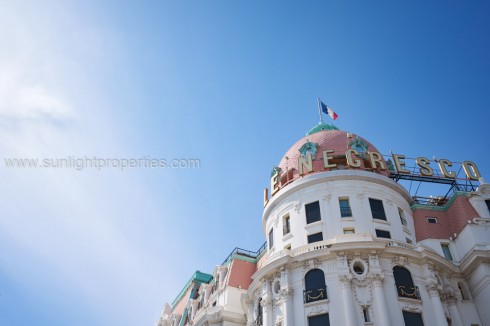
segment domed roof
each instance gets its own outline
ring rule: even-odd
[[[313,162],[313,172],[321,172],[325,171],[323,157],[323,151],[328,150],[334,150],[327,154],[332,158],[328,162],[338,164],[334,169],[346,169],[350,168],[346,163],[346,150],[352,148],[359,152],[362,163],[359,169],[363,169],[373,171],[368,160],[367,152],[379,152],[372,144],[365,139],[355,134],[340,130],[336,127],[330,124],[321,123],[309,131],[306,136],[297,141],[286,153],[275,170],[279,168],[283,175],[281,183],[283,185],[299,177],[298,164],[298,159],[301,155],[305,157],[309,154],[312,154]]]

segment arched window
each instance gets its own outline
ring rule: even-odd
[[[412,298],[416,299],[420,299],[418,288],[414,284],[411,275],[410,271],[403,267],[399,266],[395,266],[393,269],[393,273],[398,294],[398,296]]]
[[[319,269],[311,269],[305,276],[304,302],[306,303],[321,300],[327,299],[327,293],[326,289],[324,272]]]

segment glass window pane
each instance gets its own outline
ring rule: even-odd
[[[308,243],[312,243],[316,242],[321,241],[323,240],[323,236],[322,232],[318,232],[320,233],[311,234],[313,235],[308,235]]]
[[[381,200],[380,200],[369,198],[370,205],[373,218],[378,219],[386,220],[386,217],[383,204]]]
[[[319,202],[318,201],[305,205],[306,218],[307,224],[322,220],[321,219]]]

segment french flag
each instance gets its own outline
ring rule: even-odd
[[[334,120],[335,120],[339,117],[338,116],[334,111],[321,101],[320,100],[321,107],[323,112],[327,114]]]

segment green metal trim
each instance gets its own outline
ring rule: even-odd
[[[340,129],[331,124],[328,124],[321,122],[316,126],[314,127],[305,135],[309,135],[325,130],[338,130]]]
[[[184,326],[184,323],[186,318],[188,314],[188,310],[189,309],[185,308],[184,312],[180,320],[179,325],[180,326]]]
[[[466,195],[469,192],[460,191],[456,191],[454,194],[447,203],[443,206],[435,206],[418,204],[414,204],[410,206],[412,210],[417,209],[422,209],[440,211],[446,211],[451,205],[457,197]]]
[[[210,283],[213,278],[213,276],[209,274],[203,273],[199,271],[196,271],[183,288],[177,296],[172,303],[172,307],[171,309],[173,310],[177,302],[179,302],[187,291],[190,286],[194,281],[199,284],[204,283]],[[192,295],[192,290],[191,293]]]

